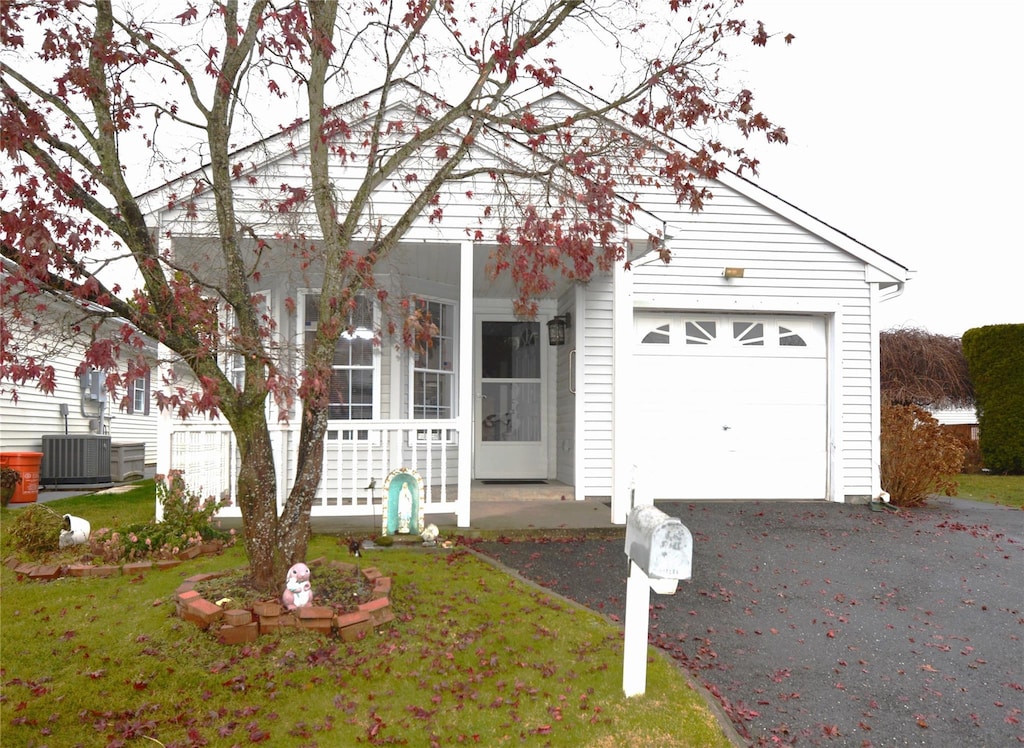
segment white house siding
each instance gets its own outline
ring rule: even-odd
[[[978,422],[976,408],[970,407],[968,408],[947,408],[929,409],[932,415],[941,425],[969,425],[976,426]]]
[[[656,259],[634,264],[634,300],[635,308],[732,312],[772,312],[823,315],[830,324],[832,428],[830,443],[843,445],[836,474],[832,476],[833,490],[841,490],[846,496],[868,496],[873,488],[871,371],[876,364],[871,360],[870,295],[863,262],[748,198],[721,185],[714,186],[715,196],[700,214],[681,213],[665,214],[673,260],[668,266]],[[744,277],[728,280],[722,276],[726,267],[744,268]]]
[[[46,395],[31,383],[17,387],[17,403],[12,400],[10,382],[4,382],[0,394],[0,451],[41,451],[43,435],[84,434],[101,433],[99,426],[100,409],[95,402],[83,402],[81,386],[75,370],[81,360],[76,357],[76,348],[65,353],[45,358],[47,363],[53,365],[56,373],[56,391],[51,395]],[[150,415],[127,413],[118,409],[118,402],[108,396],[102,420],[102,433],[109,433],[112,443],[144,443],[146,450],[146,464],[154,464],[156,459],[157,410],[151,387]],[[62,402],[68,406],[67,420],[59,413]]]
[[[602,274],[593,278],[583,289],[583,319],[573,322],[580,325],[581,342],[577,350],[578,382],[577,398],[582,398],[582,420],[577,430],[577,449],[583,450],[582,475],[576,475],[576,497],[610,497],[613,492],[613,395],[615,383],[613,360],[614,346],[613,331],[613,282],[610,275]]]

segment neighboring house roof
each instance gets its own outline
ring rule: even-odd
[[[64,291],[53,288],[44,288],[41,293],[47,296],[58,306],[100,318],[104,326],[115,326],[122,327],[126,325],[143,341],[146,349],[154,352],[158,349],[156,340],[144,333],[130,321],[118,316],[109,308],[88,300],[76,298]],[[15,270],[17,263],[5,256],[0,255],[0,275],[7,275],[17,277]],[[32,297],[33,305],[40,311],[45,311],[45,306],[39,307],[39,297]]]

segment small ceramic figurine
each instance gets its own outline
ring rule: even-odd
[[[413,508],[412,506],[413,500],[412,494],[409,488],[409,482],[404,482],[401,488],[398,501],[398,524],[397,533],[410,534]]]
[[[289,569],[286,579],[286,588],[282,597],[282,602],[287,610],[294,610],[300,607],[310,606],[312,602],[312,593],[310,580],[311,574],[309,567],[303,563],[296,563]]]

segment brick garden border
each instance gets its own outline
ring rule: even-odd
[[[110,577],[122,575],[134,575],[153,570],[161,571],[177,567],[184,561],[193,559],[203,555],[215,555],[220,553],[224,546],[219,540],[187,547],[173,558],[149,561],[130,562],[118,565],[81,563],[59,564],[43,564],[31,562],[24,562],[14,556],[6,558],[3,565],[15,572],[20,579],[28,579],[32,581],[48,581],[66,576],[75,577]]]
[[[253,642],[261,636],[292,627],[313,631],[328,636],[336,636],[345,641],[353,641],[363,637],[377,626],[393,621],[395,616],[390,603],[391,578],[384,576],[375,566],[361,569],[362,576],[372,586],[371,601],[360,604],[354,612],[339,614],[327,606],[306,606],[288,612],[279,601],[256,602],[251,608],[225,609],[202,597],[194,588],[199,583],[222,576],[225,572],[203,573],[187,578],[178,588],[175,594],[177,616],[204,630],[213,628],[218,641],[226,645]],[[354,573],[358,566],[339,561],[326,561],[320,558],[308,563],[311,569],[326,565],[345,573]]]
[[[193,589],[198,583],[222,576],[228,572],[199,573],[185,579],[175,592],[176,615],[206,631],[213,627],[218,641],[223,644],[234,644],[254,641],[260,636],[289,627],[296,627],[351,641],[361,638],[378,626],[393,621],[395,616],[390,603],[391,577],[385,576],[375,567],[361,568],[362,577],[372,586],[371,601],[360,604],[354,612],[339,614],[327,606],[306,606],[293,611],[286,611],[281,603],[276,601],[257,602],[251,609],[225,609],[203,598]],[[48,581],[66,576],[75,577],[110,577],[168,570],[199,556],[218,554],[224,549],[222,544],[214,542],[190,547],[173,559],[133,562],[117,565],[98,565],[79,563],[55,565],[24,562],[13,556],[6,559],[3,564],[13,570],[19,578],[34,581]],[[327,565],[344,573],[356,573],[357,565],[319,558],[309,563],[311,569]]]

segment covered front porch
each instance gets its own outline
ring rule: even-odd
[[[558,294],[542,300],[535,320],[518,319],[512,312],[510,283],[490,280],[484,268],[490,249],[470,242],[450,243],[407,243],[379,270],[378,281],[394,297],[425,299],[446,318],[436,349],[420,357],[385,337],[374,344],[372,358],[358,373],[355,365],[340,368],[346,388],[332,407],[323,460],[323,477],[311,510],[313,517],[379,517],[384,482],[392,471],[402,468],[414,470],[423,479],[422,507],[425,515],[453,515],[459,527],[470,527],[472,502],[541,499],[564,501],[575,500],[575,338],[570,327],[565,345],[549,345],[547,321],[573,307],[576,290],[564,284]],[[183,422],[165,415],[160,428],[157,473],[181,470],[188,485],[201,495],[219,497],[231,503],[220,514],[225,517],[241,516],[236,493],[238,458],[233,434],[225,422]],[[283,349],[300,361],[304,337],[316,322],[302,302],[290,316],[284,299],[315,295],[316,286],[283,272],[276,275],[265,301],[278,322]],[[295,479],[301,412],[297,406],[284,422],[269,412],[277,471],[277,502],[281,509]],[[380,308],[374,310],[376,328],[384,327]]]

